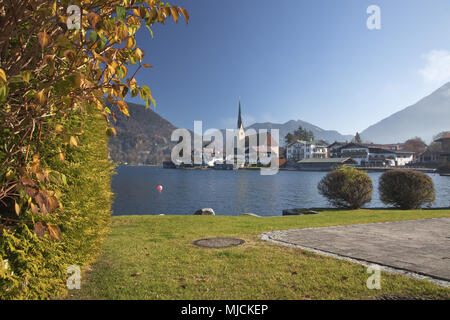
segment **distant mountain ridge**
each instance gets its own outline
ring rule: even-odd
[[[130,165],[143,165],[147,164],[160,165],[164,161],[170,159],[171,150],[175,146],[176,142],[171,142],[171,133],[178,128],[151,109],[147,109],[142,105],[128,102],[130,118],[117,111],[117,122],[113,124],[117,132],[117,136],[112,136],[109,142],[110,156],[113,161],[123,164],[126,163]],[[349,141],[354,137],[350,135],[342,135],[338,132],[333,130],[326,130],[301,120],[292,120],[282,124],[272,123],[268,122],[264,123],[255,123],[245,129],[252,128],[256,130],[263,129],[280,129],[280,145],[284,146],[284,137],[290,132],[294,132],[300,126],[313,132],[316,139],[327,141],[331,143],[335,141]],[[225,138],[225,130],[221,130],[224,135]]]
[[[151,109],[146,109],[143,105],[128,103],[130,118],[117,112],[117,123],[114,124],[118,135],[110,139],[109,144],[111,157],[115,162],[133,164],[160,164],[165,160],[170,158],[171,151],[175,143],[170,140],[172,132],[178,128]],[[443,131],[450,131],[450,82],[443,86],[418,102],[392,115],[369,127],[360,134],[363,140],[375,143],[397,143],[418,136],[429,143],[433,136]],[[252,124],[245,129],[279,129],[280,146],[285,146],[284,137],[289,133],[293,133],[300,126],[314,133],[315,139],[322,140],[332,143],[336,141],[344,142],[353,140],[354,136],[350,135],[343,135],[334,130],[326,130],[302,120],[291,120],[282,124],[269,122]]]
[[[450,82],[449,82],[415,104],[395,113],[388,117],[369,127],[360,134],[363,140],[378,143],[392,143],[403,142],[409,139],[417,136],[423,139],[428,143],[432,140],[433,136],[443,131],[450,131]]]
[[[280,144],[281,146],[285,145],[284,138],[288,133],[292,133],[299,128],[299,126],[307,130],[312,131],[316,140],[323,140],[332,143],[336,141],[343,142],[352,140],[355,137],[351,135],[341,135],[338,131],[332,130],[325,130],[319,127],[305,121],[299,120],[291,120],[283,124],[273,123],[269,122],[261,123],[256,123],[251,125],[246,129],[251,128],[256,130],[263,129],[279,129]]]

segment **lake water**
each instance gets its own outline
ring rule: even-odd
[[[117,175],[113,176],[112,188],[115,194],[113,209],[113,215],[150,214],[192,214],[200,208],[213,208],[217,215],[239,215],[243,213],[253,213],[263,216],[275,216],[282,215],[282,210],[291,208],[328,207],[328,202],[317,192],[317,184],[326,173],[320,172],[283,171],[273,176],[261,176],[259,170],[240,170],[236,171],[208,170],[185,170],[165,169],[157,167],[144,167],[118,166]],[[434,179],[437,196],[434,206],[439,207],[450,207],[450,177],[429,174]],[[383,205],[379,200],[377,189],[380,173],[368,173],[374,181],[374,190],[373,199],[366,207],[382,207]],[[163,186],[162,193],[157,190],[158,184]]]

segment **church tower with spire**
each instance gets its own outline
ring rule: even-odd
[[[245,132],[243,123],[241,115],[241,106],[240,97],[239,99],[239,105],[238,118],[237,125],[238,133],[237,137],[238,141],[238,146],[240,142],[243,141],[245,147]]]

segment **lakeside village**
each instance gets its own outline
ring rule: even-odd
[[[251,152],[263,153],[270,158],[278,148],[279,160],[279,169],[284,170],[319,171],[331,171],[342,165],[358,167],[363,170],[372,171],[384,171],[395,168],[413,169],[430,173],[438,172],[442,175],[450,176],[450,132],[439,137],[428,147],[423,144],[422,148],[411,148],[411,143],[381,144],[363,143],[357,133],[354,140],[350,142],[335,142],[330,144],[321,140],[314,140],[313,133],[300,128],[293,134],[289,133],[285,138],[287,144],[283,147],[276,148],[279,144],[268,131],[266,143],[261,145],[257,135],[257,146],[249,147],[250,136],[246,135],[241,115],[241,104],[239,103],[236,139],[245,139],[245,160],[238,164],[237,159],[237,150],[229,156],[222,150],[216,150],[204,145],[201,150],[192,149],[191,163],[174,163],[170,161],[164,161],[163,168],[196,169],[217,169],[221,170],[254,169],[263,166],[258,158],[257,164],[250,164],[249,160]],[[200,165],[194,163],[193,158],[199,155],[204,162]],[[418,139],[409,140],[416,143]],[[212,155],[208,158],[204,155]],[[299,136],[305,139],[298,139]]]

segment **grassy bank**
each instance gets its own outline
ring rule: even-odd
[[[444,217],[450,217],[450,210],[420,211],[357,210],[345,212],[328,211],[314,216],[301,216],[262,218],[244,216],[240,217],[208,216],[124,216],[114,217],[111,232],[105,241],[102,255],[85,276],[81,291],[70,291],[70,298],[77,299],[370,299],[384,295],[415,296],[450,299],[450,289],[439,287],[431,283],[386,273],[382,274],[382,290],[370,290],[366,288],[367,273],[363,266],[295,249],[275,245],[258,239],[260,233],[274,230],[378,222]],[[224,249],[206,249],[193,246],[191,242],[197,239],[217,236],[239,237],[247,242],[242,246]]]

